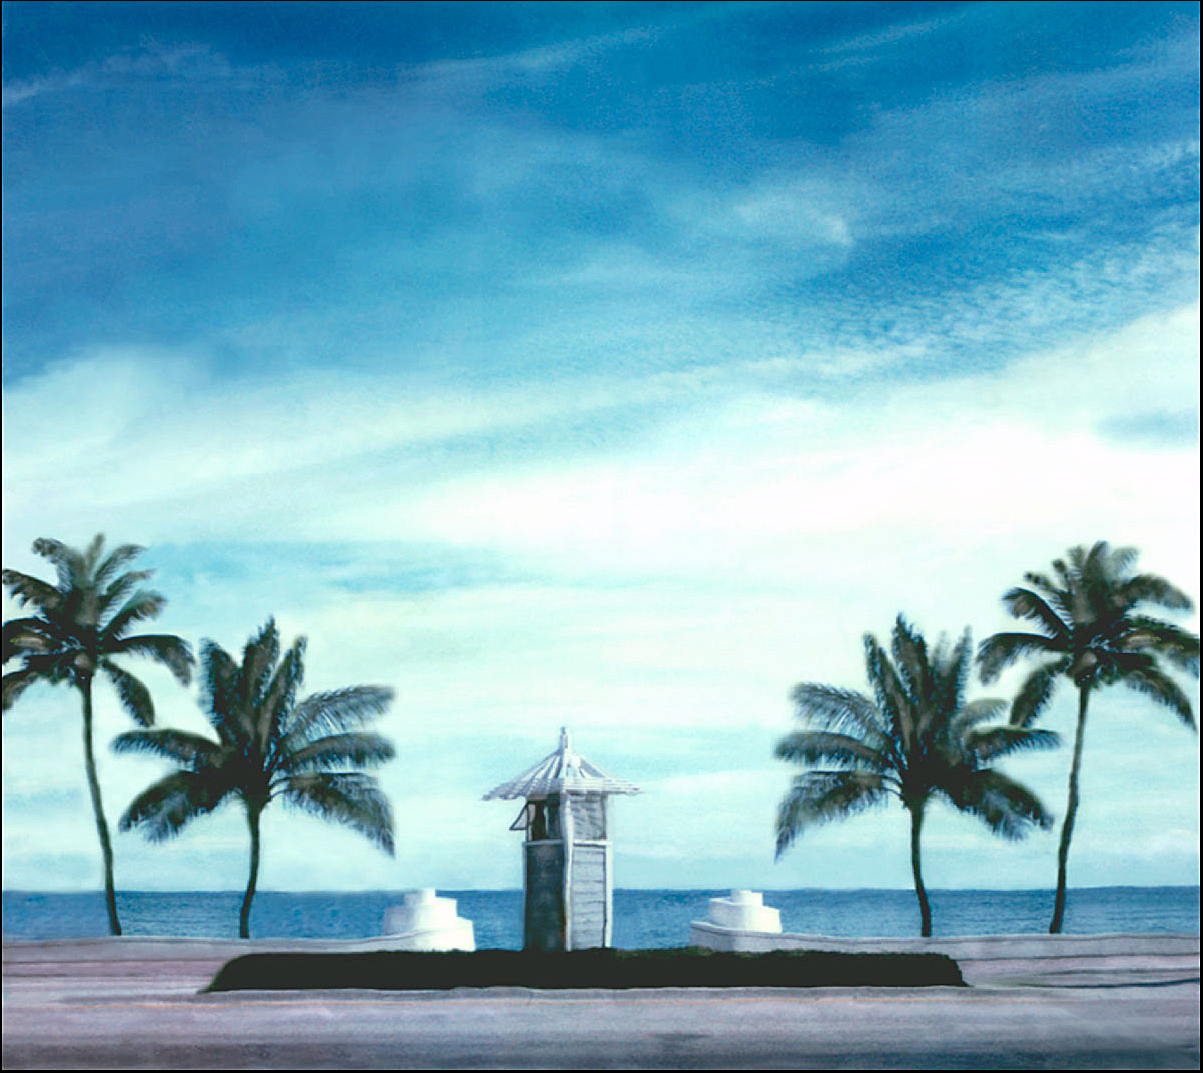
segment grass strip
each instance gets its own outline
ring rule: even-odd
[[[842,953],[800,950],[759,953],[718,952],[694,947],[641,950],[598,949],[556,953],[498,950],[463,952],[262,953],[240,956],[222,966],[207,991],[336,989],[443,990],[458,988],[521,987],[544,989],[609,989],[703,987],[887,987],[966,986],[956,962],[944,954]]]

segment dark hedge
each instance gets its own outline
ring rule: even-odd
[[[258,953],[238,957],[222,966],[207,991],[329,989],[440,990],[459,988],[518,987],[549,989],[614,989],[678,987],[798,987],[865,986],[886,987],[965,986],[957,962],[942,954],[846,953],[807,951],[777,951],[757,954],[716,952],[697,947],[645,950],[598,949],[558,953],[493,950],[467,952]]]

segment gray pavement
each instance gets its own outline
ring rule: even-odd
[[[244,943],[183,940],[97,940],[80,943],[4,944],[4,1068],[936,1068],[1199,1068],[1199,986],[1196,956],[1168,965],[1135,947],[1126,967],[1113,952],[1093,968],[1059,966],[1057,958],[990,958],[996,969],[968,989],[672,989],[640,991],[543,991],[520,989],[442,992],[328,991],[197,994],[228,955],[254,949],[298,949],[298,943]]]

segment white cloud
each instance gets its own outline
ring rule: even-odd
[[[644,384],[593,380],[580,391],[566,384],[410,404],[390,398],[378,380],[297,381],[285,400],[260,383],[235,396],[168,357],[109,353],[51,371],[6,393],[6,564],[37,571],[38,561],[19,552],[35,534],[85,540],[95,531],[180,547],[217,540],[288,548],[281,560],[237,580],[214,576],[172,594],[164,627],[236,646],[273,611],[286,635],[309,634],[309,689],[371,681],[394,684],[398,701],[380,728],[401,745],[440,732],[467,744],[491,730],[536,743],[563,722],[598,732],[646,733],[648,749],[674,755],[683,737],[738,723],[749,731],[723,771],[649,781],[646,794],[622,803],[624,883],[787,886],[809,883],[907,885],[900,819],[861,817],[811,835],[779,865],[772,865],[772,817],[790,772],[769,759],[773,737],[789,728],[788,688],[805,679],[864,687],[860,633],[885,634],[901,609],[928,631],[1005,628],[1000,592],[1074,543],[1102,537],[1142,547],[1141,564],[1197,593],[1197,445],[1138,445],[1098,434],[1099,415],[1190,403],[1198,311],[1185,309],[991,372],[874,387],[839,400],[783,398],[774,379],[753,387],[746,371]],[[541,753],[537,744],[505,770],[482,754],[435,783],[402,755],[381,773],[404,831],[395,863],[349,832],[281,814],[274,822],[267,886],[511,885],[516,867],[500,818],[475,799]],[[1141,707],[1142,739],[1117,730],[1118,695],[1100,696],[1085,767],[1081,879],[1188,883],[1198,766],[1184,731]],[[28,834],[40,788],[82,785],[82,760],[48,742],[78,739],[78,711],[68,690],[44,690],[6,717],[6,866],[15,885],[38,886],[42,854]],[[328,569],[304,554],[310,540],[366,550],[403,539],[446,551],[481,549],[524,580],[488,580],[412,593],[372,587],[387,558],[369,563],[362,592],[346,588],[348,566]],[[244,853],[235,818],[205,820],[168,852],[123,835],[122,866],[131,885],[210,885],[240,884]],[[658,416],[625,451],[600,447],[462,456],[445,446],[474,431],[501,438],[531,434],[564,415],[653,400]],[[928,838],[933,883],[1024,886],[1045,882],[973,827],[933,821]],[[48,802],[47,848],[82,863],[93,850],[85,796]],[[102,774],[112,815],[154,776],[154,764],[104,756]],[[192,698],[164,676],[153,684],[166,722],[203,728]],[[1060,810],[1065,752],[1016,766]],[[65,427],[50,416],[103,385],[118,386],[109,405]],[[288,849],[297,825],[341,870],[318,872]],[[1163,859],[1147,847],[1152,799],[1165,810]],[[100,702],[100,742],[127,726],[110,696]],[[1095,845],[1100,833],[1132,854],[1131,869]],[[1147,799],[1145,777],[1164,769],[1166,789]],[[472,879],[454,862],[485,861]],[[82,864],[62,873],[78,883]]]

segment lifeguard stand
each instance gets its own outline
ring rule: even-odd
[[[532,768],[489,792],[484,799],[525,799],[525,804],[510,829],[524,831],[524,947],[529,950],[556,951],[610,946],[612,930],[612,849],[608,834],[607,799],[610,795],[639,793],[639,788],[624,780],[611,776],[572,750],[568,728],[561,728],[559,747]]]

